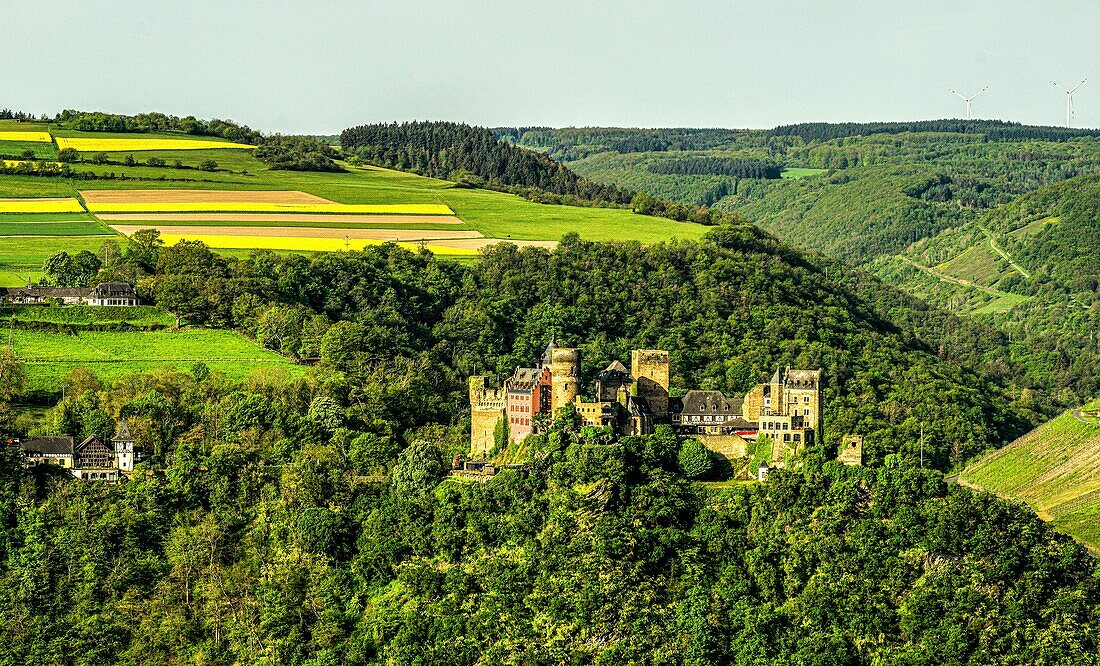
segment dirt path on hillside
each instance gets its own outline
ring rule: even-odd
[[[926,273],[940,280],[976,289],[996,297],[1011,296],[1010,294],[977,284],[971,281],[941,273],[930,267],[918,263],[908,257],[899,255],[898,256],[901,260]]]
[[[1007,262],[1023,277],[1030,280],[1032,276],[1030,273],[1012,259],[1010,255],[998,246],[995,241],[993,233],[984,227],[980,226],[978,227],[986,234],[990,248]]]

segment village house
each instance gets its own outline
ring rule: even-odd
[[[113,438],[103,441],[93,434],[77,444],[72,436],[31,437],[9,441],[9,445],[16,447],[23,453],[25,466],[31,468],[41,465],[52,465],[66,470],[78,479],[98,481],[117,482],[134,469],[134,465],[139,461],[134,442],[125,419],[121,419]]]
[[[140,300],[131,284],[120,282],[104,282],[93,287],[81,288],[65,288],[36,286],[0,288],[0,300],[6,303],[17,304],[44,304],[59,302],[66,305],[115,306],[133,306],[140,305]]]

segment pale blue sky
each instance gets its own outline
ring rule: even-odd
[[[1050,79],[1067,84],[1094,76],[1075,96],[1078,126],[1100,127],[1100,2],[1092,1],[900,1],[602,2],[485,2],[389,0],[385,2],[188,0],[177,2],[0,0],[0,106],[40,113],[75,107],[129,113],[148,110],[234,119],[266,131],[329,133],[360,122],[444,118],[486,125],[584,125],[766,127],[798,121],[863,121],[957,117],[964,114],[964,103],[947,92],[951,87],[970,94],[987,84],[991,89],[974,102],[975,115],[1042,124],[1064,124],[1064,96],[1051,86]]]

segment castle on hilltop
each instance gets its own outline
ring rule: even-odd
[[[471,454],[480,458],[490,453],[505,435],[508,443],[521,442],[543,424],[548,423],[561,408],[572,404],[584,425],[608,427],[618,436],[651,434],[657,424],[670,424],[680,435],[698,438],[711,450],[730,459],[742,458],[765,435],[771,442],[770,462],[782,463],[786,455],[812,443],[822,430],[821,370],[777,369],[768,383],[757,385],[744,396],[734,399],[717,390],[690,390],[680,397],[671,397],[669,353],[662,350],[632,350],[629,370],[616,359],[596,376],[594,400],[586,400],[581,393],[581,355],[579,349],[559,347],[551,340],[536,367],[519,367],[501,387],[493,387],[489,376],[471,376],[469,387],[471,414]]]

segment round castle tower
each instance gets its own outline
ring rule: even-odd
[[[551,414],[555,413],[561,408],[573,402],[578,394],[578,387],[580,379],[580,362],[581,358],[579,349],[573,348],[554,348],[550,349],[551,393]]]

